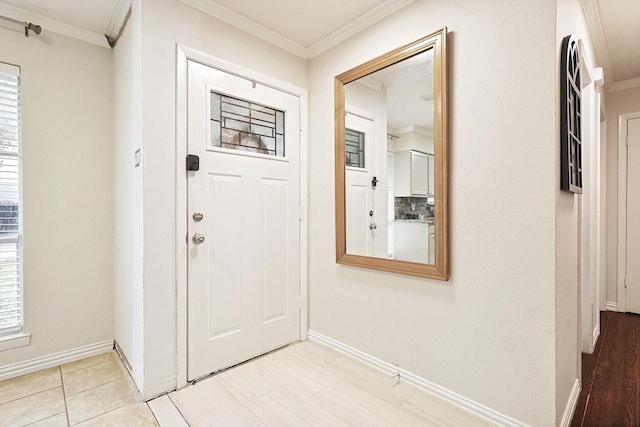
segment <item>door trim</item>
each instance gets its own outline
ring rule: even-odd
[[[299,237],[300,275],[299,279],[300,293],[300,321],[300,341],[307,340],[308,328],[308,134],[308,95],[306,90],[210,55],[176,43],[176,203],[175,217],[176,223],[175,233],[176,275],[176,375],[177,389],[187,386],[187,315],[188,256],[187,243],[187,225],[186,216],[188,195],[185,168],[185,160],[187,153],[187,111],[188,77],[187,62],[191,60],[202,64],[298,97],[300,108],[300,147],[299,154],[300,206]]]
[[[630,120],[640,118],[640,112],[620,114],[618,122],[618,191],[617,195],[618,203],[618,218],[617,227],[618,231],[617,242],[617,311],[622,312],[626,312],[626,292],[624,284],[624,280],[626,273],[627,215],[627,151],[625,142],[625,138],[627,134],[627,122]]]

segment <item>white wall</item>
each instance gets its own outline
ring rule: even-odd
[[[148,398],[176,386],[176,273],[175,237],[176,139],[175,131],[176,107],[176,42],[303,88],[307,87],[307,62],[248,34],[173,0],[162,1],[142,0],[142,46],[143,118],[144,256],[144,379],[143,395]]]
[[[606,294],[606,301],[617,304],[617,292],[618,234],[617,230],[618,208],[618,123],[619,115],[634,112],[640,112],[640,86],[630,89],[608,92],[606,96],[607,122],[606,126],[607,144],[607,172],[606,181],[607,185],[606,216],[607,223],[606,238],[606,250],[607,256],[606,281],[607,285]]]
[[[25,331],[31,334],[31,345],[0,352],[0,366],[28,360],[113,339],[112,240],[113,193],[112,176],[112,89],[111,52],[107,49],[65,37],[43,29],[42,35],[25,38],[22,27],[3,23],[0,27],[0,61],[21,65],[21,91],[23,154],[24,241],[24,309]]]
[[[114,337],[124,356],[131,366],[131,374],[141,391],[144,385],[143,340],[143,270],[142,179],[143,164],[135,168],[135,151],[142,148],[141,49],[141,23],[140,2],[134,2],[132,15],[113,52],[114,104],[114,252]]]
[[[310,251],[310,328],[386,361],[395,362],[403,368],[498,411],[535,426],[555,425],[555,210],[556,166],[555,91],[556,74],[555,1],[461,1],[453,3],[445,1],[416,2],[311,61],[310,70]],[[450,209],[451,281],[441,282],[338,265],[335,261],[334,216],[333,167],[333,77],[341,72],[445,25],[449,26],[450,104]]]

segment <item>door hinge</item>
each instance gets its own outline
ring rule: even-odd
[[[627,134],[625,137],[625,145],[628,146],[629,146],[629,137]]]
[[[623,283],[624,283],[624,287],[626,290],[627,286],[627,278],[625,276]]]

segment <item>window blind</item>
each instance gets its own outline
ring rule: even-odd
[[[20,156],[21,146],[20,99],[19,86],[20,82],[19,67],[0,62],[0,335],[22,332],[22,280],[21,245],[21,165]]]

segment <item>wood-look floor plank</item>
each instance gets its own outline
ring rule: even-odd
[[[322,408],[308,399],[304,398],[294,391],[286,387],[282,387],[273,391],[268,394],[269,398],[281,405],[286,407],[308,423],[315,427],[324,427],[328,426],[335,427],[349,427],[335,417],[328,411]]]
[[[256,399],[246,404],[247,408],[267,426],[296,427],[312,427],[312,425],[297,415],[292,409],[285,405],[282,405],[275,401],[267,394]]]
[[[359,402],[351,396],[342,392],[337,387],[337,383],[315,394],[311,399],[316,404],[333,415],[343,423],[350,426],[358,426],[356,425],[375,427],[393,427],[393,424],[386,419],[380,416],[374,411],[375,409]],[[340,382],[347,382],[344,380],[340,380]]]
[[[592,388],[582,425],[586,427],[599,426],[631,427],[640,425],[638,398],[638,359],[640,332],[640,316],[619,313],[609,317],[607,325],[606,338],[598,360]]]
[[[146,403],[161,427],[189,427],[186,422],[167,394],[160,397],[149,401]]]
[[[254,361],[237,366],[218,375],[216,377],[234,396],[244,404],[262,396],[280,386],[278,380],[275,376],[269,376],[266,369],[264,368],[264,364],[258,361]]]
[[[399,406],[416,393],[416,391],[407,385],[402,383],[398,383],[397,379],[381,373],[351,359],[345,357],[341,357],[326,365],[327,369],[332,369],[335,374],[395,406]]]
[[[593,354],[582,354],[582,386],[572,421],[571,427],[581,427],[583,422],[589,398],[592,390],[593,382],[599,357],[604,343],[606,339],[606,332],[607,322],[609,318],[609,312],[601,312],[600,317],[600,336],[597,342]]]
[[[202,381],[196,384],[172,393],[169,396],[189,425],[193,427],[237,426],[242,427],[257,427],[263,424],[226,388],[214,377]]]
[[[418,393],[413,396],[399,407],[421,418],[425,424],[431,427],[466,426],[467,427],[488,427],[490,424],[474,417],[450,405],[438,398],[424,393]]]

